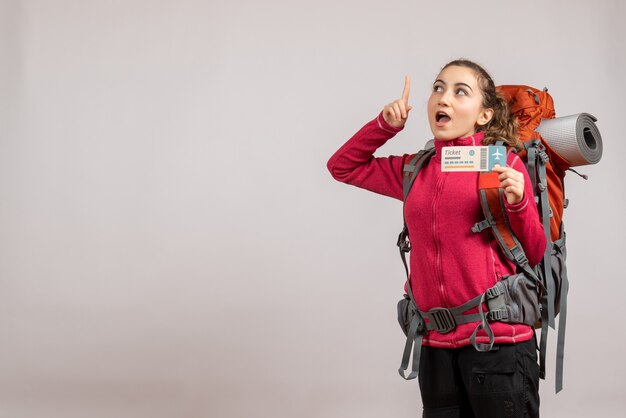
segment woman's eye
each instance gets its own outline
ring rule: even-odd
[[[458,89],[457,92],[458,95],[466,96],[467,94],[467,92],[463,89]]]
[[[436,86],[433,86],[433,91],[435,92],[439,92],[443,90],[442,86],[438,85],[434,85]]]

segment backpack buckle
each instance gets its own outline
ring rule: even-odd
[[[547,187],[544,183],[540,182],[536,184],[538,185],[537,186],[540,192],[543,193],[546,189],[547,191]]]
[[[539,142],[537,146],[537,155],[541,160],[545,165],[549,160],[549,156],[546,152],[546,148],[541,142],[537,140]]]
[[[453,315],[449,309],[440,307],[438,308],[434,308],[427,312],[427,316],[429,320],[430,329],[433,329],[440,333],[444,334],[448,333],[456,328],[456,323]]]
[[[518,246],[517,246],[512,249],[511,250],[511,254],[512,254],[515,261],[518,265],[523,267],[524,266],[528,264],[528,260],[523,250]]]
[[[496,225],[496,222],[493,216],[489,215],[486,219],[475,224],[471,229],[472,232],[475,233],[481,232],[486,229],[492,227]]]
[[[492,299],[505,293],[502,283],[503,282],[498,282],[497,284],[492,287],[488,289],[487,288],[486,295],[488,299]],[[501,279],[505,280],[504,279],[509,276],[506,276]]]
[[[492,321],[498,321],[507,320],[509,317],[508,312],[506,309],[503,309],[499,310],[489,311],[487,315],[488,319]]]
[[[400,249],[403,253],[407,253],[411,251],[411,243],[404,234],[403,231],[398,238],[398,240],[397,244]]]
[[[406,229],[403,229],[401,233],[399,234],[397,242],[397,246],[399,247],[401,252],[407,253],[411,251],[411,245],[406,233]]]

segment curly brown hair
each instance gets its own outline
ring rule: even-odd
[[[518,151],[523,149],[522,142],[519,140],[517,119],[510,114],[508,103],[501,94],[497,92],[494,82],[488,72],[480,65],[472,61],[462,58],[451,61],[442,68],[442,71],[451,66],[465,67],[474,71],[483,97],[483,108],[488,109],[490,108],[494,110],[493,116],[489,122],[482,126],[476,126],[476,132],[484,131],[483,144],[492,144],[501,139],[507,145],[516,148]]]

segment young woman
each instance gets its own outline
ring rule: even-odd
[[[455,308],[485,292],[504,276],[516,274],[516,266],[503,255],[489,228],[475,234],[470,228],[484,218],[477,191],[478,172],[441,172],[441,152],[447,146],[475,146],[491,144],[498,140],[519,149],[521,145],[517,137],[515,120],[511,118],[506,101],[497,94],[493,80],[482,67],[468,60],[455,60],[445,65],[436,78],[428,103],[428,121],[433,134],[436,153],[418,175],[405,202],[405,218],[412,244],[410,285],[419,310],[426,312],[437,307]],[[475,417],[479,418],[538,417],[539,402],[538,389],[539,372],[534,331],[530,325],[490,322],[495,338],[492,351],[478,352],[469,342],[478,322],[463,324],[444,334],[433,330],[424,335],[419,368],[419,381],[425,417]],[[403,168],[413,155],[374,157],[373,153],[404,127],[412,108],[409,104],[410,80],[407,75],[402,97],[386,105],[377,117],[362,128],[329,159],[328,169],[336,180],[401,200],[403,196]],[[496,167],[505,196],[504,204],[511,228],[521,243],[532,267],[541,260],[547,244],[533,197],[531,182],[523,163],[515,153],[509,153],[506,166]],[[481,330],[475,343],[489,343],[488,337]]]

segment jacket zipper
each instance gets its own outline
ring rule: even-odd
[[[437,185],[435,197],[433,200],[433,238],[435,246],[436,260],[435,268],[437,280],[438,280],[440,297],[444,307],[449,308],[450,306],[445,288],[443,282],[443,274],[441,264],[441,257],[437,235],[437,217],[438,213],[437,209],[445,181],[447,178],[447,173],[441,173],[441,178]],[[453,331],[450,335],[450,343],[454,346],[456,346],[456,339],[454,338],[455,332]]]
[[[433,238],[435,246],[435,254],[436,258],[435,269],[435,274],[439,285],[440,297],[443,303],[444,307],[449,307],[447,296],[443,283],[441,264],[441,255],[439,249],[439,245],[437,237],[437,214],[438,216],[437,208],[440,197],[447,175],[443,172],[439,181],[438,180],[435,196],[432,207],[433,221]]]

